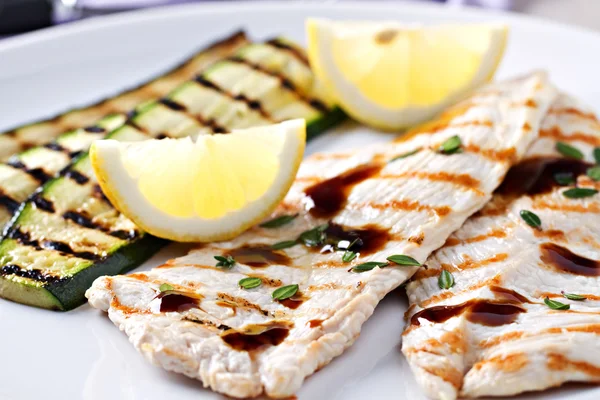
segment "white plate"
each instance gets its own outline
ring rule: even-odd
[[[273,4],[239,3],[190,5],[123,14],[50,29],[0,42],[0,130],[99,99],[161,71],[202,44],[210,42],[240,27],[246,28],[253,38],[260,39],[282,33],[296,40],[303,40],[303,22],[308,15],[350,19],[393,19],[410,22],[426,22],[501,20],[511,24],[510,44],[500,72],[502,77],[538,68],[548,69],[555,83],[600,109],[600,91],[597,84],[600,61],[600,35],[575,28],[509,14],[450,9],[432,5],[385,3],[344,3],[338,4]],[[166,372],[145,362],[129,344],[126,337],[101,313],[84,306],[67,313],[56,313],[0,301],[0,399],[84,399],[88,400],[179,399],[218,399],[222,397],[203,389],[199,382]],[[399,350],[400,338],[406,304],[400,291],[389,295],[365,325],[361,337],[350,350],[308,380],[298,395],[300,399],[372,399],[419,400],[424,398]],[[390,137],[350,125],[318,139],[309,146],[310,152],[356,146]],[[600,388],[570,386],[564,389],[524,397],[520,399],[599,399]],[[172,246],[141,267],[149,268],[184,251],[182,246]]]

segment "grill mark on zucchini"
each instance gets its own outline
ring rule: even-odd
[[[234,100],[240,101],[245,103],[249,108],[256,111],[260,113],[262,117],[272,122],[275,122],[271,115],[265,111],[260,102],[260,101],[247,98],[246,96],[242,94],[234,95],[203,76],[197,76],[195,79],[196,82],[206,88],[214,90]]]
[[[36,281],[46,283],[57,283],[67,279],[43,273],[42,271],[35,269],[25,269],[17,265],[10,264],[5,266],[0,269],[0,275],[5,276],[9,275],[13,275],[21,277],[30,279]]]
[[[90,178],[74,169],[67,169],[64,173],[63,175],[71,179],[80,185],[83,185],[89,182]]]
[[[305,54],[296,48],[283,42],[278,39],[271,39],[265,43],[274,47],[285,50],[291,53],[295,58],[303,63],[308,66],[310,66],[308,59]]]
[[[225,133],[229,131],[226,128],[220,125],[213,119],[206,119],[200,115],[191,113],[188,110],[186,106],[179,103],[171,99],[164,98],[159,100],[159,104],[160,103],[172,110],[175,111],[184,113],[191,118],[194,119],[202,125],[206,127],[210,128],[213,133]],[[164,139],[169,137],[169,135],[165,133],[161,133],[155,139]]]
[[[52,177],[48,173],[41,168],[35,168],[31,169],[27,167],[24,163],[16,159],[12,159],[5,164],[11,167],[22,171],[26,173],[41,184],[46,182]]]
[[[61,216],[66,220],[68,220],[80,226],[85,228],[97,230],[123,240],[130,240],[134,239],[139,236],[139,232],[135,230],[130,231],[122,230],[118,230],[112,231],[108,228],[100,224],[93,221],[89,216],[82,212],[76,211],[67,211]]]
[[[38,209],[51,213],[54,213],[55,211],[54,205],[51,201],[46,199],[42,197],[41,193],[37,193],[39,194],[34,195],[32,199],[32,201]]]
[[[79,258],[91,261],[98,261],[102,259],[102,256],[86,251],[74,251],[69,244],[59,241],[45,240],[39,241],[31,238],[30,234],[22,231],[17,227],[9,230],[8,237],[16,241],[20,244],[24,246],[32,247],[37,250],[53,250],[58,252],[63,255],[70,255]]]
[[[19,208],[20,204],[21,203],[16,200],[7,194],[3,192],[1,188],[0,189],[0,206],[3,206],[6,210],[12,214],[14,214]]]
[[[106,133],[106,129],[96,125],[92,125],[94,126],[89,126],[84,128],[84,132],[85,131],[89,133]]]
[[[270,71],[259,65],[247,60],[240,56],[232,56],[226,60],[236,63],[242,64],[258,72],[268,76],[273,77],[279,80],[282,87],[295,94],[299,100],[308,104],[320,112],[325,113],[329,111],[328,107],[320,100],[306,96],[298,90],[294,83],[284,76],[282,74]]]

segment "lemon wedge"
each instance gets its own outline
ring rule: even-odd
[[[492,78],[503,56],[509,29],[503,25],[451,25],[427,26],[405,25],[393,22],[341,22],[322,19],[309,19],[307,23],[308,51],[310,62],[317,76],[342,108],[355,119],[369,125],[386,130],[397,130],[425,121],[447,106],[455,102],[471,90]]]
[[[299,119],[273,125],[235,131],[226,135],[201,136],[194,140],[189,138],[156,140],[126,143],[112,140],[98,140],[91,146],[91,161],[102,190],[116,208],[140,227],[153,235],[171,240],[187,242],[201,242],[231,239],[258,222],[272,212],[288,191],[296,175],[304,153],[306,138],[305,120]]]

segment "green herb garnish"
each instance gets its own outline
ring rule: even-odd
[[[587,300],[586,299],[586,297],[581,295],[562,292],[561,293],[563,296],[564,297],[570,300],[579,301]]]
[[[173,286],[167,283],[164,283],[159,286],[159,291],[162,292],[172,291],[174,290]]]
[[[323,224],[312,229],[304,232],[298,237],[298,240],[308,247],[316,247],[324,243],[327,236],[324,231],[328,228],[328,224]]]
[[[450,272],[446,270],[442,270],[438,279],[438,286],[442,289],[449,289],[455,285],[455,282],[453,276]]]
[[[277,289],[272,293],[272,298],[276,300],[284,300],[289,298],[293,296],[297,293],[299,289],[299,285],[298,284],[294,284],[292,285],[284,286]]]
[[[389,265],[388,263],[382,262],[366,262],[353,267],[352,270],[354,272],[364,272],[369,271],[377,267],[383,268],[384,267]]]
[[[438,152],[444,154],[448,155],[456,153],[460,151],[462,143],[460,137],[456,135],[448,139],[439,147]]]
[[[565,304],[554,300],[552,300],[547,297],[544,299],[544,303],[550,308],[554,310],[567,310],[571,309],[569,304]]]
[[[236,262],[232,256],[222,257],[224,256],[214,256],[214,258],[219,262],[215,265],[218,267],[230,268],[234,266]]]
[[[262,281],[260,278],[254,277],[249,277],[247,278],[241,279],[238,283],[239,286],[245,289],[252,289],[258,287],[262,285]]]
[[[294,220],[300,214],[295,214],[291,215],[283,215],[270,220],[260,224],[260,227],[267,228],[276,228],[287,224]]]
[[[406,158],[413,155],[417,153],[422,149],[418,148],[416,149],[399,155],[389,160],[389,164],[390,163],[397,160]]]
[[[562,194],[566,197],[574,199],[590,197],[598,193],[598,190],[590,188],[572,188],[574,189],[569,189],[562,192]]]
[[[572,173],[565,172],[567,173],[558,173],[554,174],[554,179],[559,185],[563,186],[567,186],[576,182],[575,178]]]
[[[595,157],[596,164],[600,164],[600,147],[596,147],[593,151],[594,159]]]
[[[298,244],[298,241],[296,240],[287,240],[289,241],[284,241],[278,242],[272,245],[271,248],[271,249],[276,250],[280,250],[292,247]]]
[[[541,226],[541,219],[534,213],[528,210],[521,210],[520,213],[521,218],[530,226],[534,228],[539,229]]]
[[[413,258],[409,256],[403,255],[393,255],[388,257],[387,256],[387,260],[396,264],[406,266],[419,266],[421,265],[418,261]]]
[[[596,181],[600,181],[600,166],[594,166],[596,167],[589,168],[587,171],[587,176],[591,178],[592,180]]]
[[[352,251],[348,250],[346,251],[345,251],[342,257],[342,261],[345,263],[351,262],[353,260],[357,257],[357,253],[356,253]]]
[[[585,157],[584,156],[582,152],[576,148],[566,143],[562,142],[557,142],[555,146],[556,150],[564,156],[567,157],[576,159],[581,160]]]

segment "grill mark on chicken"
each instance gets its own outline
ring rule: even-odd
[[[536,337],[544,335],[562,335],[566,332],[571,333],[583,333],[596,335],[600,335],[600,324],[588,324],[586,325],[572,326],[556,327],[544,329],[536,332],[514,331],[504,334],[485,339],[479,343],[479,346],[484,349],[489,349],[505,343],[531,337]]]
[[[433,206],[419,203],[418,201],[404,200],[393,200],[385,203],[376,203],[372,202],[352,204],[349,205],[350,209],[357,210],[367,207],[378,210],[384,210],[388,209],[406,211],[429,212],[435,214],[440,217],[443,217],[449,214],[453,210],[448,206]]]
[[[578,117],[578,118],[591,120],[597,122],[598,120],[596,116],[592,113],[587,113],[580,110],[576,108],[568,107],[566,108],[552,108],[549,112],[549,114],[558,116],[563,115],[570,115]]]
[[[548,359],[547,366],[550,370],[561,371],[572,369],[576,370],[590,376],[596,381],[600,381],[600,367],[584,361],[578,361],[570,359],[562,354],[556,353],[548,353]]]
[[[315,98],[311,98],[302,93],[291,81],[280,73],[271,71],[260,65],[245,59],[241,56],[234,56],[227,59],[228,61],[245,65],[262,74],[278,79],[281,87],[286,89],[297,97],[297,99],[309,105],[319,112],[325,113],[329,111],[329,108],[321,101]]]
[[[423,269],[419,270],[414,276],[413,280],[421,280],[439,275],[442,268],[450,272],[458,272],[469,269],[476,269],[495,263],[504,261],[508,259],[508,254],[504,253],[500,253],[488,258],[480,260],[473,260],[470,256],[466,255],[464,257],[464,261],[458,265],[442,264],[441,269],[429,268],[425,270]]]
[[[439,182],[442,182],[451,184],[475,191],[478,195],[483,195],[482,191],[478,189],[481,182],[477,179],[468,174],[456,174],[442,171],[438,172],[412,171],[408,172],[396,174],[388,173],[380,174],[379,179],[398,179],[415,178]]]
[[[555,211],[565,212],[580,213],[600,213],[600,207],[597,203],[583,204],[579,202],[573,202],[572,204],[556,203],[546,199],[534,199],[533,205],[537,209],[543,210],[544,209]]]
[[[466,293],[485,287],[489,287],[500,284],[500,277],[494,277],[492,278],[469,286],[463,290],[459,291],[445,291],[438,294],[430,297],[420,302],[419,306],[424,308],[431,304],[440,302],[440,301],[463,295]]]
[[[463,373],[455,368],[449,365],[444,367],[428,367],[422,368],[427,372],[434,375],[439,377],[453,386],[458,389],[462,386],[463,378]]]
[[[529,364],[529,359],[525,353],[514,353],[512,354],[495,356],[491,358],[480,361],[474,364],[472,368],[475,370],[479,370],[487,367],[493,364],[491,367],[497,370],[501,370],[508,373],[514,373],[522,369]]]
[[[452,235],[445,243],[443,247],[447,248],[449,247],[456,246],[462,244],[469,244],[487,240],[487,239],[492,238],[502,239],[507,237],[506,231],[507,227],[493,229],[487,233],[464,239],[459,239]]]
[[[542,130],[540,132],[540,137],[552,139],[557,141],[568,142],[583,142],[589,144],[593,146],[600,146],[600,137],[580,132],[566,133],[562,132],[559,127],[551,127],[553,128]]]
[[[511,147],[511,148],[499,150],[495,149],[484,149],[474,144],[464,144],[463,147],[465,151],[478,154],[487,159],[496,162],[507,162],[514,163],[516,156],[516,149]]]

